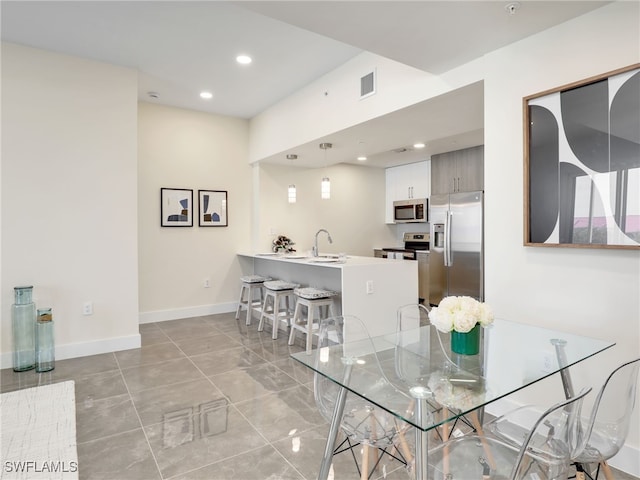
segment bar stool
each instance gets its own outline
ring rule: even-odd
[[[247,326],[251,324],[253,310],[260,312],[263,301],[263,282],[271,280],[271,278],[258,275],[249,275],[247,276],[242,276],[240,279],[242,283],[238,305],[235,317],[238,321],[242,307],[246,308],[246,324]],[[259,296],[258,300],[254,294],[256,292]]]
[[[312,346],[312,337],[315,326],[316,334],[319,327],[320,320],[334,316],[333,309],[333,296],[337,295],[337,292],[309,287],[303,288],[296,288],[294,292],[296,299],[296,305],[290,331],[288,344],[293,345],[295,339],[296,331],[300,331],[306,335],[306,351],[308,355],[311,352]],[[306,320],[302,314],[302,307],[306,307],[307,311]],[[318,311],[318,317],[314,323],[314,319],[316,308]]]
[[[272,339],[277,339],[279,321],[284,321],[288,327],[290,325],[290,321],[293,317],[295,302],[294,289],[299,286],[298,284],[277,280],[264,282],[265,294],[258,330],[260,332],[264,330],[264,323],[266,318],[272,322]],[[284,300],[284,309],[280,307]]]

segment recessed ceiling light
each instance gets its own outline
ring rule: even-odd
[[[241,64],[250,64],[252,61],[251,57],[250,57],[246,55],[240,55],[236,57],[236,61]]]
[[[207,91],[203,91],[200,93],[200,97],[204,99],[211,99],[213,98],[213,94],[211,92]]]
[[[150,98],[154,98],[155,99],[159,98],[159,93],[152,91],[148,91],[147,94]]]
[[[424,143],[415,143],[413,146],[414,148],[419,149],[426,147]]]
[[[366,161],[367,159],[367,157],[365,156],[358,156],[357,159],[359,161]]]

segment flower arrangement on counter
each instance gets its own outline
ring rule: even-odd
[[[280,253],[291,253],[297,251],[292,247],[296,244],[292,240],[287,237],[283,235],[279,235],[273,240],[272,244],[272,248],[273,252]]]
[[[465,296],[452,296],[443,298],[437,307],[432,308],[429,314],[429,318],[432,324],[439,330],[443,332],[447,332],[454,331],[462,333],[470,332],[477,324],[486,327],[491,324],[494,320],[493,312],[489,306],[471,297]]]

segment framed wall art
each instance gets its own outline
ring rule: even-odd
[[[228,412],[229,408],[228,401],[224,398],[219,398],[203,404],[200,404],[199,409],[199,419],[200,437],[202,438],[210,436],[215,436],[226,432],[228,424]]]
[[[199,226],[204,227],[224,227],[228,226],[227,203],[227,191],[207,190],[198,190],[199,202]]]
[[[193,227],[193,190],[187,189],[161,188],[161,226],[166,227]]]
[[[524,244],[530,246],[579,247],[633,249],[640,249],[640,63],[568,85],[523,98],[524,122]]]

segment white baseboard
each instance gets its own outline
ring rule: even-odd
[[[88,342],[60,345],[56,345],[55,350],[55,356],[56,360],[62,360],[71,358],[75,358],[93,355],[137,348],[141,347],[141,338],[140,333],[124,337],[117,337]],[[12,352],[5,352],[0,357],[0,368],[12,368],[13,365]]]
[[[177,309],[143,312],[139,313],[139,323],[141,324],[188,318],[216,314],[234,312],[237,308],[238,302],[230,302],[228,303],[197,306]]]
[[[607,462],[611,466],[623,472],[638,478],[640,478],[640,464],[637,459],[640,458],[640,448],[625,444],[617,454]],[[506,398],[504,398],[487,406],[486,412],[494,416],[499,416],[504,414],[513,409],[523,406],[523,405]]]
[[[635,448],[625,444],[617,455],[607,462],[613,467],[619,470],[640,479],[640,463],[637,461],[640,457],[640,448]]]
[[[61,345],[56,345],[55,354],[56,360],[68,359],[137,348],[141,347],[141,338],[139,333],[131,336],[110,338],[93,341]],[[197,306],[180,309],[146,312],[140,312],[139,317],[139,324],[202,316],[214,314],[234,312],[237,308],[237,301],[221,304]],[[5,352],[0,355],[0,368],[12,368],[13,364],[12,352]]]

